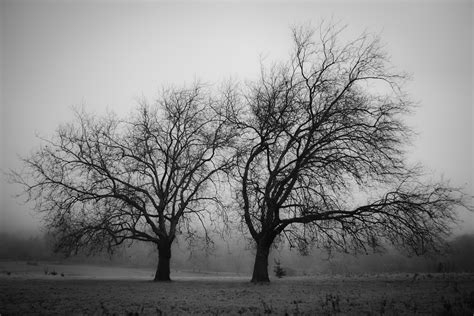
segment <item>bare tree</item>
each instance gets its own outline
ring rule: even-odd
[[[411,134],[403,119],[413,106],[401,89],[407,76],[392,71],[378,38],[365,34],[341,46],[339,39],[343,28],[323,27],[316,29],[302,27],[292,29],[294,49],[289,62],[268,68],[262,67],[260,79],[247,85],[240,93],[228,92],[229,104],[234,107],[226,113],[241,136],[237,170],[238,188],[236,196],[243,220],[255,242],[256,254],[252,282],[268,282],[268,257],[273,242],[285,237],[290,245],[305,253],[311,245],[353,252],[381,247],[384,241],[418,253],[438,249],[455,219],[455,207],[464,205],[462,195],[459,191],[442,183],[423,183],[420,169],[408,166],[404,151]]]
[[[36,201],[36,210],[44,214],[47,225],[54,232],[57,242],[56,249],[67,253],[76,252],[80,249],[91,251],[111,250],[125,242],[140,240],[156,244],[160,256],[154,281],[170,280],[171,245],[178,234],[193,235],[196,231],[192,226],[193,222],[202,223],[207,238],[207,226],[212,215],[222,204],[219,196],[220,184],[219,175],[227,172],[233,163],[233,156],[227,152],[234,136],[220,111],[219,100],[213,99],[202,85],[197,84],[190,89],[171,89],[164,91],[161,100],[153,106],[142,104],[136,113],[126,120],[119,120],[114,114],[98,118],[80,111],[75,122],[59,127],[53,139],[45,140],[41,148],[24,160],[25,170],[14,174],[14,180],[24,185],[28,199]]]

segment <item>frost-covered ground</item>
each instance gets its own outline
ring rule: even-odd
[[[381,274],[359,275],[324,275],[301,277],[273,278],[271,284],[257,285],[249,283],[249,276],[240,276],[229,274],[200,274],[188,272],[172,272],[173,283],[151,283],[153,270],[97,266],[0,262],[0,315],[19,314],[106,315],[110,314],[125,315],[181,315],[191,314],[232,315],[243,314],[258,315],[263,314],[316,315],[349,314],[398,315],[415,314],[472,315],[474,311],[474,274]]]

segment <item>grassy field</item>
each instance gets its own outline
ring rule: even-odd
[[[474,274],[382,274],[360,275],[325,275],[276,279],[266,285],[250,284],[248,276],[225,275],[176,272],[172,274],[174,281],[167,283],[151,283],[152,270],[140,269],[35,263],[0,263],[0,315],[14,314],[111,315],[181,315],[186,314],[237,315],[242,314],[259,315],[263,314],[290,315],[402,315],[412,314],[441,315],[474,315]]]

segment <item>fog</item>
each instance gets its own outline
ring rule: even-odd
[[[83,105],[87,110],[101,115],[108,109],[122,115],[127,115],[141,97],[151,100],[157,99],[160,86],[190,82],[197,78],[214,85],[227,78],[252,79],[258,74],[260,61],[272,62],[286,57],[290,47],[290,25],[307,21],[316,24],[323,19],[349,25],[350,35],[366,31],[380,34],[395,67],[410,74],[412,78],[407,87],[408,93],[419,106],[409,120],[417,134],[409,154],[411,161],[425,164],[428,174],[436,179],[442,176],[456,186],[464,187],[468,194],[473,194],[472,69],[472,1],[440,1],[427,6],[422,0],[408,3],[395,1],[343,3],[310,2],[269,4],[265,3],[186,3],[139,2],[133,6],[127,1],[110,2],[2,1],[0,12],[0,56],[1,60],[0,101],[0,169],[4,171],[22,168],[18,156],[24,156],[39,145],[36,135],[48,137],[59,125],[72,119],[72,106]],[[2,172],[1,177],[0,231],[29,234],[39,232],[42,226],[31,205],[25,205],[15,197],[20,188],[10,185]],[[456,231],[473,232],[474,216],[465,212],[460,215],[464,222]]]
[[[278,260],[288,276],[328,274],[392,273],[439,272],[474,272],[474,257],[471,252],[474,247],[474,234],[467,234],[456,237],[449,242],[450,249],[445,253],[437,255],[410,257],[393,249],[380,253],[372,253],[355,255],[339,253],[328,254],[325,250],[313,249],[310,254],[304,256],[293,249],[289,249],[287,244],[281,244],[272,250],[269,260],[269,272],[273,275],[274,265]],[[156,249],[150,244],[138,242],[118,248],[114,254],[101,253],[93,255],[89,255],[82,253],[69,257],[53,252],[53,241],[50,236],[46,234],[28,238],[19,237],[8,233],[0,233],[0,260],[7,261],[22,261],[35,264],[43,262],[53,262],[65,264],[87,264],[104,266],[130,267],[155,269],[158,256]],[[191,246],[185,241],[180,239],[173,245],[172,262],[172,272],[221,273],[230,273],[238,275],[251,275],[255,254],[250,243],[246,244],[244,241],[224,240],[217,236],[210,247],[200,243],[196,243]]]
[[[160,256],[156,245],[139,241],[91,254],[80,251],[69,256],[54,251],[56,241],[33,203],[26,203],[20,186],[12,183],[10,170],[21,172],[24,165],[22,161],[54,135],[59,126],[74,120],[74,109],[82,109],[93,117],[114,113],[120,119],[127,119],[140,103],[152,104],[158,99],[163,88],[188,86],[197,80],[215,91],[231,80],[244,84],[257,79],[262,68],[288,59],[291,48],[291,27],[306,24],[316,27],[322,22],[348,28],[341,35],[341,42],[351,41],[365,32],[379,37],[393,69],[409,77],[403,90],[416,107],[405,119],[414,134],[406,151],[407,164],[424,166],[423,182],[444,182],[466,193],[466,204],[474,206],[473,14],[474,2],[469,0],[406,1],[394,0],[375,1],[321,0],[274,1],[262,0],[223,1],[165,0],[0,0],[0,314],[89,315],[155,315],[219,314],[352,315],[365,314],[398,315],[413,314],[450,315],[473,314],[474,303],[474,212],[459,210],[459,222],[453,225],[447,248],[438,254],[411,256],[390,247],[379,253],[332,253],[313,247],[305,256],[289,246],[283,235],[270,251],[267,269],[268,242],[259,247],[259,255],[235,204],[224,220],[216,216],[207,227],[211,239],[205,242],[198,220],[190,224],[201,238],[187,239],[184,231],[173,240],[170,260],[169,243],[160,236]],[[231,196],[234,192],[221,188],[219,194]],[[270,280],[272,284],[264,286],[252,284]],[[278,267],[286,275],[278,280]],[[437,231],[428,226],[423,234]],[[411,241],[424,246],[414,235]]]
[[[147,2],[132,8],[126,0],[114,5],[109,2],[73,2],[67,4],[56,2],[1,1],[1,108],[0,167],[3,171],[22,168],[18,155],[26,155],[40,144],[35,134],[46,136],[72,117],[71,106],[80,105],[99,115],[109,109],[125,116],[141,96],[154,101],[161,85],[191,83],[195,77],[214,84],[230,76],[242,79],[252,78],[258,73],[260,59],[271,62],[287,55],[290,37],[289,27],[296,22],[313,21],[331,17],[348,25],[354,35],[366,30],[380,34],[397,68],[409,72],[414,79],[408,84],[408,92],[420,106],[408,122],[418,134],[409,153],[410,160],[423,163],[433,178],[445,177],[473,195],[472,70],[472,3],[468,1],[440,2],[426,6],[424,2],[358,3],[335,3],[305,2],[298,5],[282,3],[278,5],[225,3],[218,6],[203,2],[198,5],[170,4]],[[315,249],[307,256],[302,256],[284,244],[271,251],[270,272],[276,259],[280,261],[290,274],[438,271],[473,271],[473,243],[474,215],[463,211],[460,226],[454,228],[457,237],[451,241],[452,252],[442,256],[408,258],[397,252],[356,256],[337,254],[329,258],[326,252]],[[33,205],[25,205],[15,196],[20,189],[10,184],[2,173],[0,184],[0,260],[81,262],[94,264],[156,267],[157,250],[140,243],[118,249],[115,255],[100,254],[89,257],[84,254],[66,258],[52,252],[52,240],[44,233],[40,216],[34,213]],[[206,249],[200,242],[189,249],[186,240],[178,240],[173,249],[172,269],[203,272],[226,272],[250,274],[254,257],[252,248],[241,234],[236,233],[228,240],[215,236],[213,247]]]

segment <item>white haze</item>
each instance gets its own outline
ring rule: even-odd
[[[99,115],[109,109],[126,116],[142,97],[152,101],[157,98],[161,85],[192,83],[197,78],[214,85],[230,77],[242,80],[258,76],[260,59],[269,62],[285,59],[290,49],[290,25],[312,21],[315,26],[323,19],[349,25],[347,36],[354,36],[364,31],[379,33],[396,68],[411,73],[413,78],[406,88],[419,107],[409,122],[418,133],[409,159],[422,162],[436,179],[442,176],[456,186],[464,186],[467,193],[474,195],[473,188],[472,33],[472,1],[411,2],[399,1],[337,1],[333,3],[316,1],[268,2],[201,2],[181,1],[177,3],[152,1],[1,1],[0,6],[1,47],[0,169],[21,168],[18,155],[26,155],[40,143],[34,134],[49,137],[58,125],[72,118],[72,106],[81,105]],[[11,196],[19,191],[1,175],[0,231],[29,233],[38,231],[41,226],[38,216],[33,214],[32,207]],[[463,223],[457,231],[474,232],[474,214],[462,213]]]

